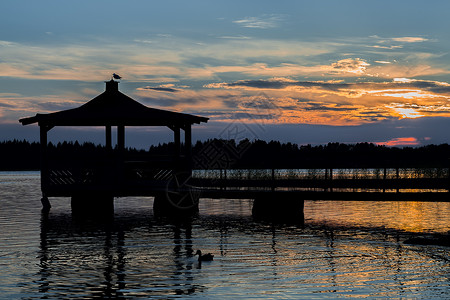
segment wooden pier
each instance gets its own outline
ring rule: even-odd
[[[302,173],[294,170],[193,170],[192,141],[191,125],[195,124],[206,123],[208,118],[146,107],[118,91],[118,82],[111,80],[106,83],[106,91],[90,101],[77,108],[25,118],[18,120],[24,125],[36,123],[40,126],[41,158],[41,187],[43,196],[42,201],[45,210],[50,209],[49,197],[71,197],[73,211],[113,211],[114,197],[137,196],[154,196],[155,210],[179,214],[191,213],[198,210],[198,201],[202,198],[234,199],[239,198],[254,199],[255,207],[259,212],[284,216],[293,213],[294,219],[299,211],[303,212],[303,200],[310,200],[443,201],[450,201],[450,171],[448,167],[437,166],[427,173],[411,171],[406,173],[398,168],[379,168],[367,173],[367,169],[353,168],[349,174],[340,169],[327,168],[315,169],[310,167]],[[100,153],[62,157],[49,151],[47,134],[54,126],[101,126],[105,128],[105,150]],[[125,152],[125,129],[129,126],[165,126],[173,131],[174,147],[173,152],[163,156],[149,156],[148,153],[130,155]],[[117,146],[112,146],[112,127],[117,127]],[[182,132],[184,132],[184,145],[182,141]],[[236,176],[233,172],[241,174]]]
[[[43,189],[48,197],[83,195],[109,195],[113,197],[140,196],[150,196],[167,199],[170,204],[183,210],[196,206],[200,198],[227,199],[247,199],[272,198],[274,205],[279,199],[288,198],[298,201],[309,200],[370,201],[450,201],[450,179],[448,175],[450,170],[446,169],[433,173],[432,171],[424,172],[432,175],[410,173],[404,174],[394,169],[373,171],[376,173],[355,176],[350,173],[364,174],[368,169],[348,169],[349,174],[338,175],[340,170],[329,170],[320,169],[310,170],[314,175],[303,174],[286,176],[282,173],[294,173],[299,170],[192,170],[180,169],[179,164],[184,158],[175,162],[169,157],[158,157],[136,160],[127,160],[120,162],[122,173],[110,169],[119,163],[112,157],[102,160],[78,162],[72,165],[57,163],[54,167],[50,163],[48,171],[49,176]],[[262,175],[226,176],[232,172],[252,174],[265,173]],[[334,171],[335,176],[330,175]]]
[[[251,199],[270,194],[276,197],[288,196],[308,200],[354,200],[363,201],[367,200],[388,201],[398,200],[407,201],[450,201],[450,186],[449,169],[432,168],[420,173],[413,168],[401,171],[394,169],[373,169],[368,174],[368,169],[307,169],[301,174],[299,169],[243,170],[191,170],[187,168],[189,164],[183,155],[175,160],[170,156],[135,156],[131,159],[120,160],[116,155],[101,158],[49,163],[47,170],[48,177],[44,181],[43,190],[48,197],[70,197],[77,194],[109,194],[114,197],[139,196],[156,196],[168,193],[189,193],[198,198]],[[234,172],[241,175],[229,175]]]
[[[355,177],[350,175],[329,177],[324,170],[314,170],[315,178],[311,178],[307,175],[301,175],[296,178],[289,176],[246,176],[244,178],[227,177],[223,174],[235,172],[260,173],[262,170],[194,170],[190,172],[180,171],[176,172],[176,168],[169,168],[173,163],[159,158],[154,160],[124,161],[123,175],[116,172],[108,173],[108,163],[89,164],[89,169],[81,164],[63,169],[49,168],[49,177],[45,192],[48,197],[64,196],[73,198],[72,210],[112,211],[113,197],[140,196],[155,196],[154,210],[167,215],[189,215],[198,211],[198,204],[201,198],[226,199],[254,199],[254,214],[272,218],[275,217],[284,220],[303,220],[303,210],[304,200],[369,201],[431,201],[450,202],[450,180],[445,172],[439,177],[427,177],[423,175],[414,177],[390,170],[393,176],[367,176]],[[268,174],[291,173],[297,170],[275,170],[264,170]],[[201,176],[208,173],[223,173],[217,176]],[[352,172],[361,173],[367,169],[351,169]],[[105,200],[105,194],[111,201]]]
[[[294,173],[299,170],[274,169],[262,171],[270,176],[243,176],[246,178],[226,178],[226,175],[221,175],[217,178],[192,178],[190,185],[202,187],[202,196],[210,198],[253,198],[265,193],[294,196],[310,200],[354,200],[363,201],[367,200],[390,201],[396,200],[409,201],[450,201],[450,186],[449,169],[440,170],[440,176],[435,173],[431,176],[423,174],[400,174],[399,169],[390,169],[391,176],[387,175],[386,169],[373,169],[375,174],[367,174],[368,169],[346,168],[347,174],[341,174],[334,177],[328,174],[333,174],[333,169],[311,169],[303,171],[312,171],[313,176],[306,174],[286,176],[275,176],[274,173]],[[247,174],[261,173],[261,170],[245,170]],[[335,172],[343,169],[334,169]],[[356,176],[350,173],[361,174]],[[225,169],[222,174],[227,174]]]

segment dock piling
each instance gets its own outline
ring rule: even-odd
[[[304,225],[304,199],[300,199],[296,197],[290,197],[285,194],[283,198],[273,193],[268,193],[267,195],[263,195],[255,199],[253,204],[252,213],[253,217],[257,220],[269,221],[277,223],[282,223],[297,224]]]
[[[42,210],[45,212],[47,212],[51,209],[51,205],[49,200],[48,197],[44,196],[41,199],[42,206]]]
[[[110,195],[104,194],[94,193],[89,194],[83,194],[75,195],[71,197],[71,202],[72,214],[77,216],[81,215],[86,216],[109,216],[114,215],[114,197]]]

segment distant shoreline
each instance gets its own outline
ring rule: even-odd
[[[238,141],[233,140],[212,139],[205,141],[198,141],[193,145],[192,150],[194,169],[286,169],[353,168],[450,168],[450,144],[430,145],[418,147],[390,147],[368,143],[345,144],[341,143],[329,143],[325,145],[300,145],[275,141],[268,142],[260,140],[250,141],[246,139]],[[0,142],[0,171],[40,171],[40,143],[14,140]],[[63,142],[55,145],[50,142],[47,148],[49,154],[55,160],[79,159],[102,160],[107,151],[103,145],[97,145],[93,143]],[[157,157],[162,156],[168,157],[176,151],[173,143],[166,143],[151,146],[146,150],[140,150],[133,148],[126,148],[126,156],[132,159],[144,159],[149,156]]]

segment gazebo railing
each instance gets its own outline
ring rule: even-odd
[[[57,194],[66,195],[69,193],[81,192],[85,190],[95,190],[106,191],[114,193],[118,191],[122,194],[129,190],[143,190],[160,189],[167,185],[167,183],[177,172],[190,172],[189,164],[183,156],[176,159],[171,156],[148,157],[140,160],[127,160],[128,156],[121,159],[119,155],[114,155],[93,159],[53,160],[48,164],[46,173],[42,173],[43,179],[43,189],[49,194],[57,196]]]

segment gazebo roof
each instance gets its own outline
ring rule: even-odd
[[[209,118],[187,114],[152,108],[143,105],[122,93],[118,89],[118,81],[111,80],[106,83],[106,90],[95,98],[77,108],[65,110],[57,112],[44,114],[37,114],[32,117],[23,118],[18,121],[25,125],[36,123],[40,125],[59,126],[100,126],[109,125],[138,126],[177,126],[190,125],[196,123],[207,122]]]

